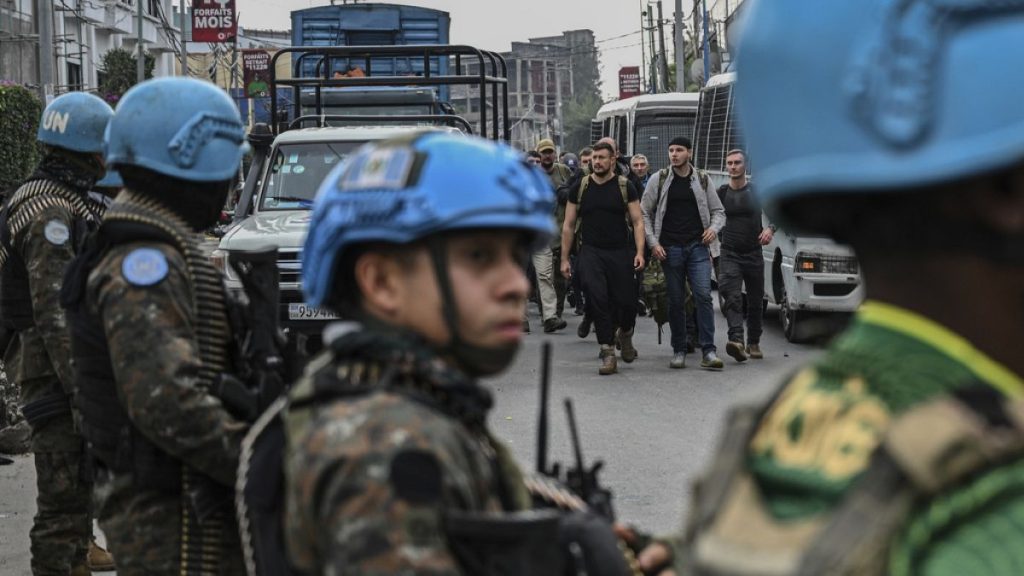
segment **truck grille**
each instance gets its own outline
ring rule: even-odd
[[[278,266],[281,284],[297,283],[301,283],[301,253],[297,251],[282,251],[278,252]]]
[[[846,274],[851,275],[858,274],[859,270],[859,265],[857,259],[852,256],[828,256],[824,255],[820,256],[821,270],[823,273]]]

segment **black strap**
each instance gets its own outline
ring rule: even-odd
[[[44,396],[26,404],[22,409],[23,414],[32,428],[35,429],[45,424],[54,418],[71,414],[71,408],[70,403],[66,395],[61,392],[52,392]]]

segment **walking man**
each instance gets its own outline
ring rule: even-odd
[[[723,366],[714,343],[714,329],[713,306],[710,292],[712,267],[710,247],[727,221],[718,195],[711,188],[707,175],[696,170],[690,162],[692,144],[686,137],[678,137],[672,140],[668,148],[671,167],[660,171],[650,179],[643,195],[642,210],[652,257],[662,261],[666,276],[669,304],[669,321],[674,355],[669,367],[679,369],[685,367],[688,320],[685,311],[685,287],[688,280],[694,298],[702,357],[700,366],[705,369],[721,370]]]
[[[550,246],[542,247],[532,258],[537,277],[538,290],[541,303],[544,333],[550,333],[566,328],[567,323],[562,317],[566,288],[566,280],[554,270],[557,263],[561,261],[561,241],[560,232],[565,213],[565,203],[555,203],[554,217],[557,231],[552,240]],[[556,149],[551,139],[542,139],[535,149],[540,156],[540,167],[548,177],[554,191],[566,184],[573,176],[572,171],[563,164],[556,162]]]
[[[638,178],[645,190],[650,176],[649,171],[650,167],[646,156],[642,154],[635,154],[630,160],[630,167],[633,174]]]
[[[627,179],[614,173],[615,149],[607,142],[599,142],[593,147],[592,172],[582,180],[577,191],[569,196],[562,232],[561,272],[567,278],[571,276],[571,269],[568,254],[579,222],[579,252],[578,273],[582,276],[583,289],[587,296],[587,310],[595,325],[602,363],[599,372],[602,376],[617,373],[617,363],[615,353],[616,327],[623,361],[632,362],[638,357],[632,339],[637,312],[637,294],[635,274],[644,267],[644,221],[640,210],[638,190]]]
[[[771,242],[774,231],[773,226],[764,227],[762,223],[762,213],[746,174],[746,155],[742,150],[734,149],[727,154],[726,162],[730,181],[719,188],[718,193],[725,211],[728,224],[722,229],[719,268],[719,288],[728,325],[728,340],[725,351],[738,362],[744,362],[747,358],[762,359],[763,355],[759,345],[762,327],[764,284],[764,263],[761,247]],[[743,289],[745,285],[747,309],[743,311]],[[747,339],[744,345],[744,315],[746,315]]]

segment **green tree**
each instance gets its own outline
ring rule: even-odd
[[[111,105],[116,104],[124,93],[130,88],[137,83],[137,58],[134,52],[121,48],[114,48],[107,51],[102,57],[100,67],[103,72],[99,88],[100,95]],[[152,78],[155,65],[155,57],[149,53],[144,53],[144,78]]]
[[[591,122],[596,115],[602,104],[601,100],[593,94],[588,94],[563,104],[563,121],[565,126],[563,150],[573,152],[577,152],[584,147],[592,144],[590,132]]]
[[[36,135],[43,108],[42,103],[34,93],[22,86],[14,84],[0,84],[0,191],[5,192],[19,185],[31,172],[38,162],[39,150],[36,139]]]

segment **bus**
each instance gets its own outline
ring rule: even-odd
[[[665,93],[638,96],[608,103],[601,107],[592,123],[591,135],[593,143],[604,137],[612,137],[616,142],[620,153],[628,158],[636,154],[642,154],[647,157],[652,172],[669,165],[667,147],[672,138],[683,136],[692,138],[698,109],[699,93]]]
[[[831,334],[843,319],[858,308],[864,294],[857,260],[852,250],[827,238],[802,235],[778,227],[772,241],[763,247],[765,308],[770,303],[778,304],[780,321],[786,339],[794,343],[812,340]],[[707,172],[716,189],[730,180],[725,163],[728,152],[733,149],[743,149],[742,133],[734,115],[733,87],[736,81],[736,72],[728,72],[711,78],[701,93],[694,139],[694,166]],[[754,171],[753,181],[756,191],[756,150],[754,156],[748,159],[747,168]],[[765,215],[764,226],[770,224]]]

